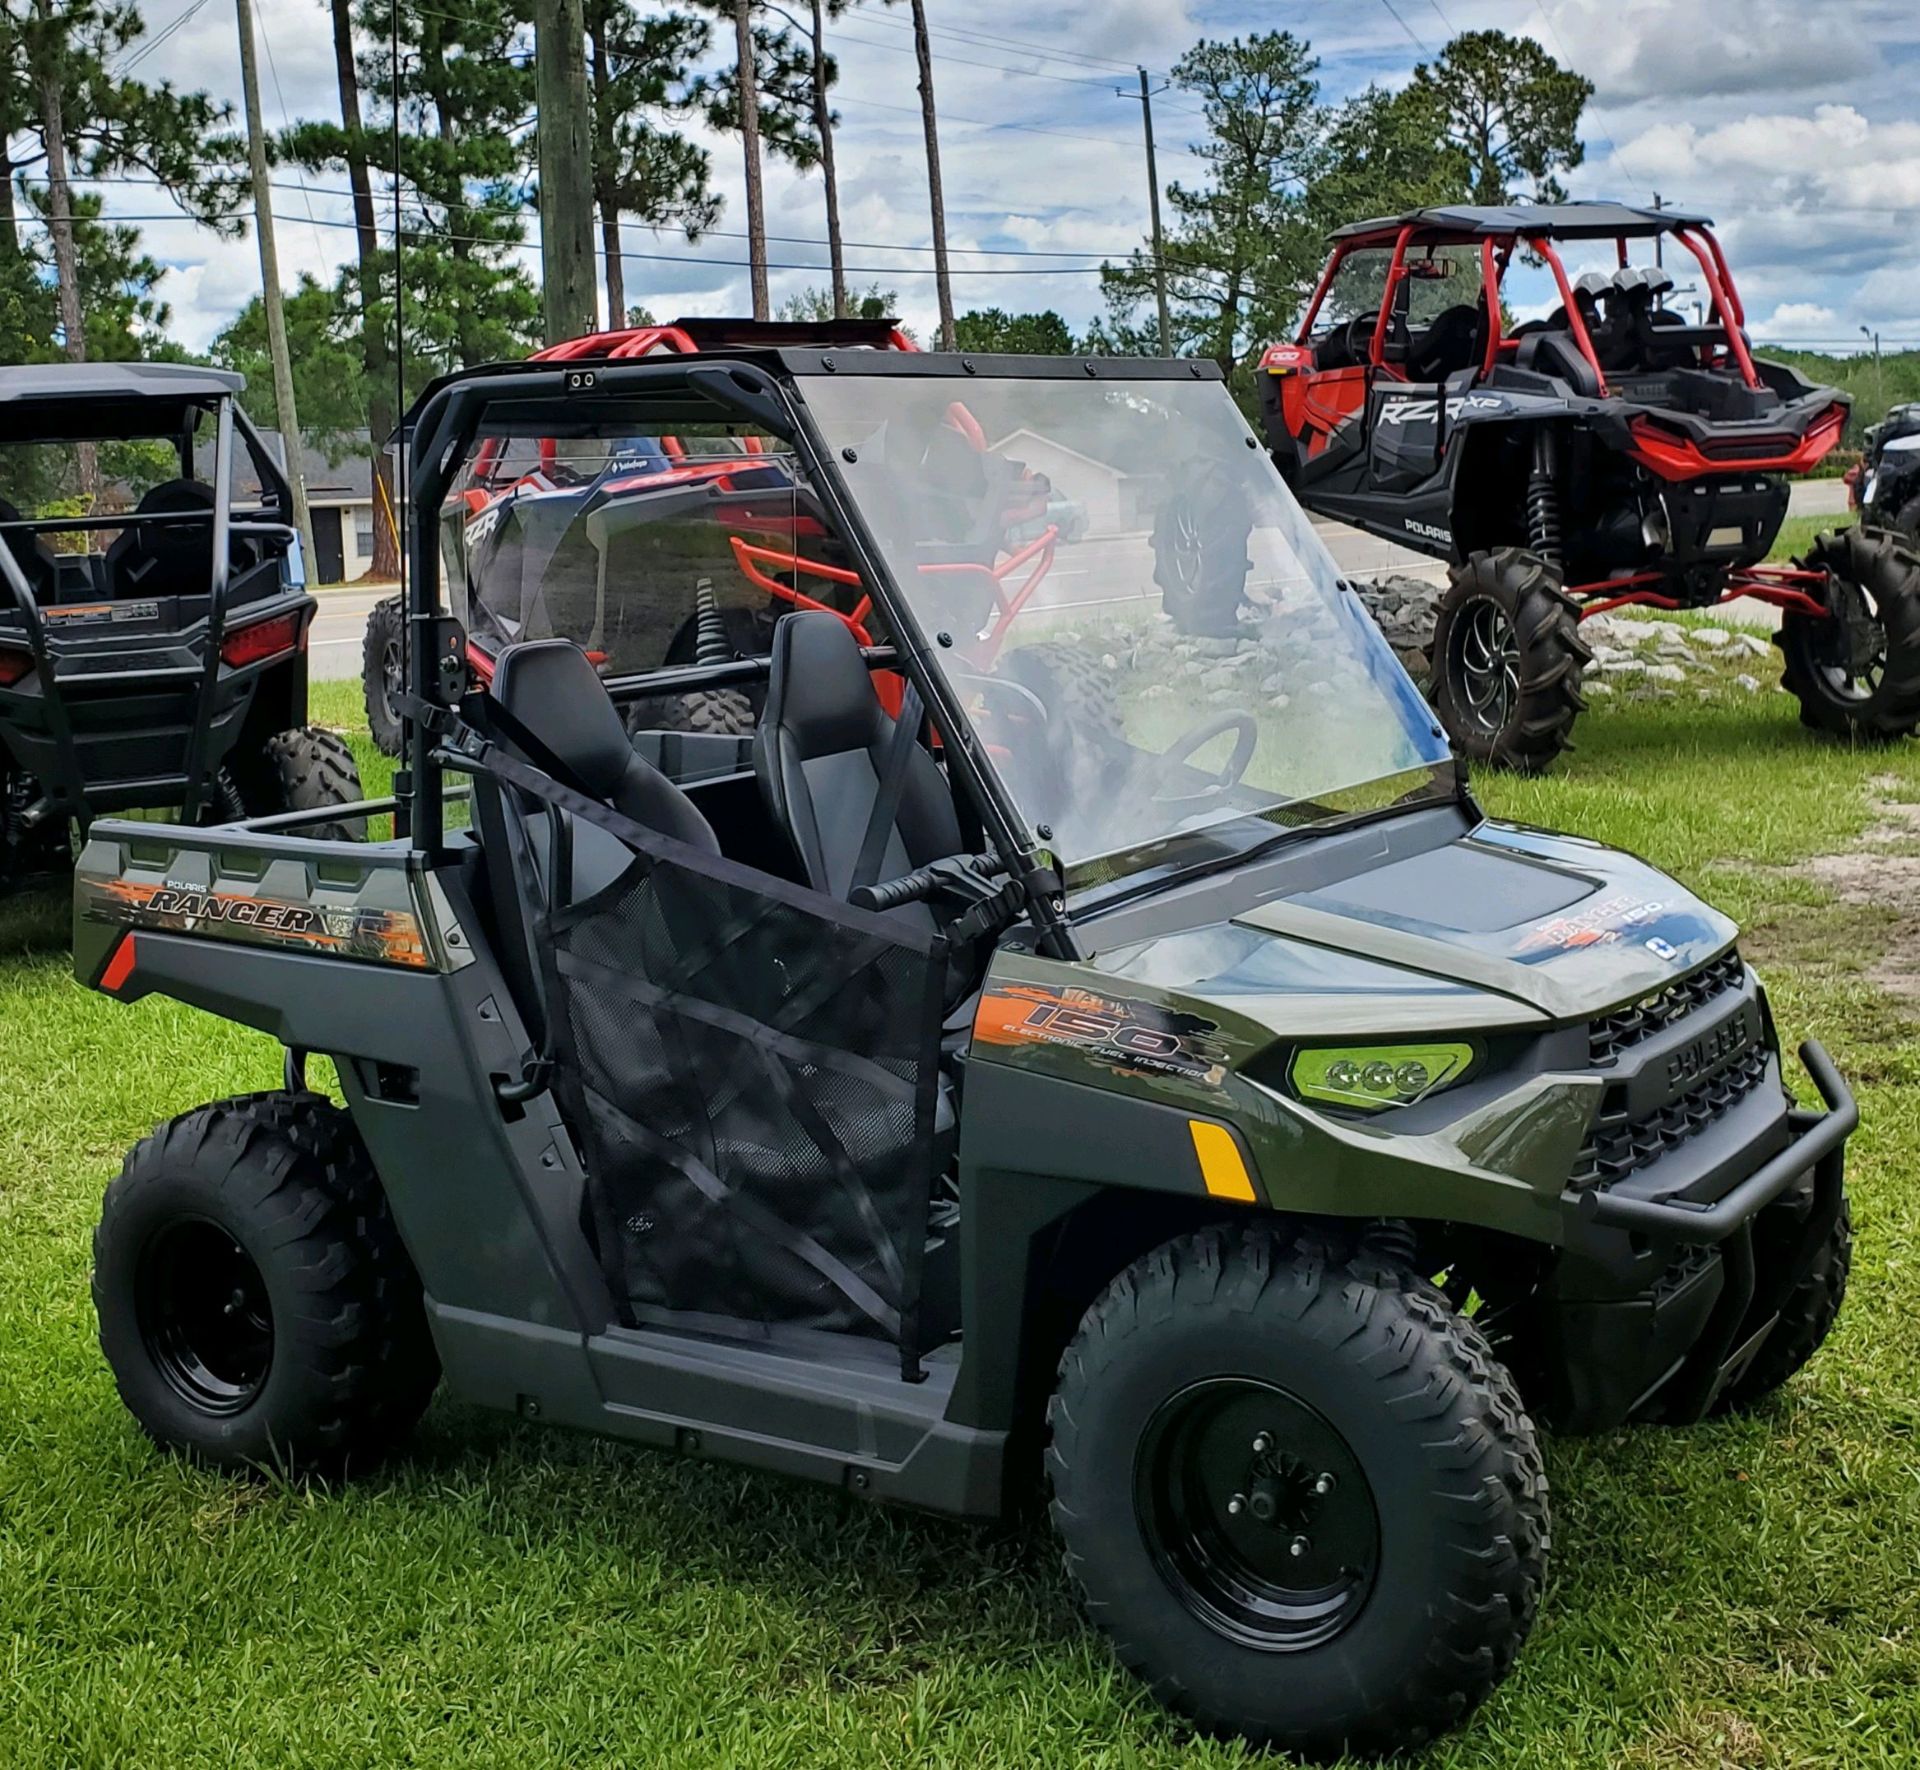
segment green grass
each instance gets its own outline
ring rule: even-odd
[[[87,1244],[101,1189],[127,1146],[159,1119],[215,1094],[275,1082],[279,1053],[265,1039],[160,1001],[124,1008],[76,988],[65,969],[63,901],[49,895],[0,907],[0,1708],[0,1764],[864,1766],[1217,1766],[1246,1760],[1160,1714],[1080,1626],[1039,1531],[979,1530],[869,1507],[845,1495],[525,1427],[440,1399],[402,1460],[340,1490],[227,1479],[154,1452],[123,1413],[94,1345]],[[1545,782],[1483,781],[1493,809],[1638,849],[1739,916],[1789,1038],[1818,1034],[1859,1084],[1863,1114],[1851,1172],[1860,1241],[1853,1295],[1828,1350],[1761,1416],[1678,1431],[1645,1428],[1547,1446],[1555,1509],[1553,1574],[1537,1630],[1514,1675],[1469,1727],[1424,1760],[1442,1766],[1910,1766],[1920,1761],[1920,1188],[1920,1045],[1914,1018],[1871,987],[1865,971],[1902,926],[1895,908],[1834,911],[1792,865],[1860,840],[1876,775],[1920,799],[1920,746],[1863,754],[1807,739],[1784,696],[1686,688],[1668,703],[1615,697],[1581,723],[1579,751]],[[325,692],[320,716],[345,721],[353,693]]]
[[[1770,561],[1784,562],[1803,557],[1819,534],[1843,529],[1852,525],[1852,514],[1787,516],[1768,556]]]

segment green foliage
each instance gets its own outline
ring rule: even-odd
[[[819,323],[831,321],[835,316],[831,288],[825,285],[815,285],[787,294],[778,305],[775,316],[778,320],[799,323]],[[876,281],[863,290],[848,290],[847,315],[852,318],[871,320],[891,317],[899,312],[897,291],[885,289]]]
[[[1464,33],[1400,93],[1373,86],[1339,106],[1321,102],[1315,57],[1306,43],[1284,31],[1200,43],[1173,67],[1171,84],[1200,101],[1208,133],[1193,149],[1209,166],[1201,184],[1169,186],[1165,259],[1174,351],[1208,353],[1230,370],[1256,346],[1283,333],[1321,268],[1326,231],[1347,222],[1425,205],[1464,200],[1504,201],[1514,177],[1531,175],[1544,195],[1558,192],[1551,173],[1579,163],[1578,118],[1592,86],[1560,68],[1538,45],[1497,32]],[[1101,271],[1107,309],[1087,347],[1143,354],[1158,349],[1152,257],[1144,250]]]
[[[759,19],[751,27],[759,105],[759,124],[762,149],[805,171],[820,163],[820,144],[815,120],[811,44],[786,23],[775,24]],[[730,59],[726,67],[702,78],[700,88],[702,109],[710,128],[736,135],[741,127],[737,68]],[[734,11],[732,0],[698,0],[704,9],[726,18],[730,29]],[[825,84],[831,87],[837,71],[830,56],[825,69]]]
[[[322,450],[335,465],[358,445],[358,434],[367,429],[369,402],[355,306],[343,280],[330,289],[305,272],[297,288],[282,297],[297,408],[305,443]],[[245,375],[250,388],[264,390],[272,387],[264,304],[257,296],[215,337],[211,353],[215,363]]]
[[[1418,64],[1405,96],[1409,107],[1428,112],[1430,138],[1465,156],[1472,201],[1500,205],[1524,194],[1543,202],[1561,201],[1566,194],[1555,173],[1580,166],[1585,153],[1578,134],[1580,115],[1595,89],[1589,80],[1560,66],[1537,41],[1483,29],[1454,36],[1434,62]]]
[[[369,103],[358,141],[377,183],[398,176],[402,194],[400,274],[404,294],[408,367],[415,377],[525,354],[539,331],[540,295],[526,264],[524,215],[531,209],[528,120],[534,104],[526,0],[462,0],[460,7],[401,5],[400,147],[396,161],[390,125],[396,96],[387,0],[362,0],[356,22],[368,46],[357,65]],[[344,171],[353,139],[338,121],[296,123],[279,143],[283,155],[313,170]],[[391,241],[373,257],[377,287],[363,290],[358,265],[343,275],[339,293],[387,336],[393,332]]]
[[[709,21],[683,13],[641,14],[629,0],[588,0],[586,10],[593,119],[593,160],[596,203],[649,226],[676,225],[694,240],[717,220],[722,204],[709,188],[710,157],[705,150],[662,124],[660,118],[687,113],[698,104],[702,90],[690,69],[710,44]]]
[[[1076,341],[1065,320],[1053,310],[1011,314],[997,308],[970,311],[957,317],[955,324],[956,347],[963,351],[1056,355],[1073,353]]]

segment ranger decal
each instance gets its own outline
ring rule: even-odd
[[[91,919],[154,931],[300,949],[415,969],[427,969],[430,961],[426,942],[416,917],[405,911],[364,907],[318,905],[159,883],[118,880],[80,884]]]

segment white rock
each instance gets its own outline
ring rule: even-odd
[[[1102,666],[1108,670],[1115,670],[1119,668],[1119,658],[1114,654],[1110,652],[1102,654],[1100,661]]]
[[[1668,682],[1681,682],[1686,680],[1686,671],[1676,663],[1654,663],[1647,667],[1646,674],[1649,679]]]
[[[1596,666],[1605,675],[1630,675],[1642,673],[1649,667],[1643,660],[1629,655],[1612,658]]]
[[[1173,691],[1167,684],[1154,684],[1147,687],[1143,692],[1143,698],[1152,699],[1165,698],[1171,695]]]
[[[1582,694],[1589,699],[1595,696],[1612,697],[1616,691],[1612,685],[1604,681],[1596,681],[1582,683]]]
[[[1728,629],[1712,626],[1704,626],[1692,630],[1691,636],[1694,643],[1717,650],[1732,645],[1735,636]]]
[[[1762,685],[1753,675],[1741,674],[1734,678],[1735,685],[1744,691],[1750,693],[1758,691]]]
[[[1735,644],[1737,649],[1749,655],[1757,657],[1766,657],[1773,651],[1770,641],[1756,634],[1750,633],[1735,634]]]

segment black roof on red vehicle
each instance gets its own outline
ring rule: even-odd
[[[1581,201],[1547,205],[1437,206],[1353,223],[1333,231],[1331,239],[1338,242],[1377,233],[1390,235],[1408,226],[1439,233],[1470,238],[1544,234],[1558,239],[1650,235],[1682,225],[1710,226],[1710,218],[1702,214],[1672,209],[1658,210],[1605,201]]]

